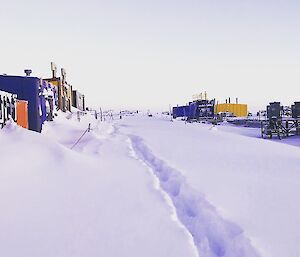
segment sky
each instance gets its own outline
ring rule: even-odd
[[[1,3],[0,16],[1,31],[0,44],[0,74],[23,75],[23,70],[29,68],[33,70],[33,76],[46,78],[51,76],[50,61],[55,62],[59,68],[64,67],[67,72],[67,81],[80,91],[86,95],[87,105],[115,109],[141,109],[168,110],[169,105],[184,104],[192,100],[192,95],[207,91],[209,97],[224,103],[226,98],[239,98],[239,102],[248,104],[250,110],[265,109],[267,104],[272,101],[279,101],[286,105],[290,105],[295,101],[300,101],[300,1],[292,0],[250,0],[205,1],[197,0],[154,0],[150,1],[136,0],[111,1],[93,0],[78,1],[60,0],[26,0],[10,0]]]

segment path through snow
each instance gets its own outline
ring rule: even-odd
[[[243,231],[236,225],[231,222],[227,221],[220,217],[213,206],[207,202],[202,194],[190,188],[182,174],[178,171],[172,168],[153,154],[140,137],[133,135],[129,135],[131,146],[138,158],[145,163],[159,180],[162,190],[168,194],[176,210],[177,215],[180,221],[192,235],[194,243],[198,250],[199,256],[208,257],[254,257],[259,256],[256,251],[251,245],[249,240],[243,235]]]

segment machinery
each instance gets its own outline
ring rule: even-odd
[[[15,121],[17,121],[17,95],[15,94],[9,93],[2,91],[0,91],[0,126],[2,127],[5,125],[6,121],[10,119],[11,118]]]
[[[188,105],[173,107],[173,118],[184,117],[190,122],[210,119],[214,119],[214,110],[215,100],[194,100],[193,102],[189,102],[189,104]]]
[[[261,122],[261,134],[263,138],[267,137],[272,138],[276,134],[278,138],[287,137],[293,135],[300,135],[300,102],[296,102],[291,108],[292,112],[292,117],[284,115],[285,114],[283,106],[280,105],[280,102],[271,102],[267,107],[267,119]]]
[[[72,106],[82,111],[85,111],[85,96],[76,90],[73,90],[72,93]]]
[[[57,95],[56,104],[58,108],[59,109],[64,112],[69,111],[71,111],[72,99],[72,86],[67,83],[66,80],[66,70],[62,68],[61,71],[61,77],[57,77],[57,67],[52,61],[51,66],[52,74],[52,78],[44,79],[46,81],[50,82],[52,86],[56,87],[56,91]]]
[[[55,105],[56,105],[58,99],[57,92],[57,88],[54,86],[49,82],[45,80],[41,80],[41,105],[42,110],[41,113],[43,113],[42,119],[43,123],[45,120],[52,121],[54,116]]]
[[[214,112],[215,100],[195,100],[189,104],[189,113],[188,120],[191,121],[198,121],[203,120],[214,119]]]
[[[292,114],[292,118],[296,119],[300,119],[300,102],[294,102],[294,105],[291,106]]]

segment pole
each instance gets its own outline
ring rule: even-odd
[[[172,113],[171,106],[169,103],[169,109],[170,117],[170,121],[173,121]]]
[[[103,116],[101,106],[100,108],[100,115],[101,123],[103,120]]]

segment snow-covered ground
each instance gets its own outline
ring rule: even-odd
[[[108,256],[112,257],[121,256],[131,257],[136,256],[159,257],[172,256],[197,256],[190,234],[186,230],[174,217],[174,211],[167,202],[164,195],[154,186],[156,182],[146,168],[133,157],[128,146],[127,138],[116,133],[111,124],[92,124],[93,132],[87,133],[80,142],[71,150],[69,149],[87,127],[88,121],[78,122],[59,117],[56,121],[47,125],[42,135],[10,125],[0,131],[0,144],[6,147],[1,147],[0,152],[2,167],[0,173],[0,255],[8,257],[51,257]]]
[[[0,242],[1,256],[62,256],[66,257],[89,256],[187,257],[191,256],[212,257],[300,257],[300,202],[298,198],[300,191],[300,148],[274,140],[261,140],[258,129],[240,128],[226,125],[214,127],[200,123],[189,124],[179,121],[170,122],[168,118],[145,116],[141,114],[103,122],[96,121],[92,116],[84,116],[79,123],[75,116],[60,113],[54,122],[46,124],[41,135],[10,124],[0,131],[0,156],[2,163],[0,174]],[[290,138],[291,144],[298,145],[300,138]],[[91,129],[76,143],[88,127],[91,122]]]
[[[259,255],[269,257],[281,257],[285,256],[294,257],[300,256],[300,247],[298,243],[300,236],[300,202],[298,198],[300,190],[300,148],[281,143],[277,140],[264,140],[258,137],[250,137],[248,133],[235,133],[244,129],[229,126],[213,128],[209,125],[196,123],[172,122],[166,119],[136,118],[129,118],[118,125],[124,133],[128,135],[140,156],[151,167],[162,182],[162,187],[172,195],[181,220],[193,235],[200,254],[204,252],[204,256],[256,256],[250,245],[254,247]],[[205,253],[207,246],[210,253]],[[187,213],[181,215],[182,209]],[[208,245],[201,245],[206,241]]]
[[[236,134],[238,134],[250,137],[261,138],[261,129],[259,128],[244,127],[236,126],[231,124],[225,123],[224,123],[219,126],[218,127],[219,130]],[[300,147],[300,136],[299,135],[295,136],[283,137],[284,138],[280,139],[276,136],[275,136],[271,139],[265,139],[267,140],[279,143],[287,144],[296,146]]]

